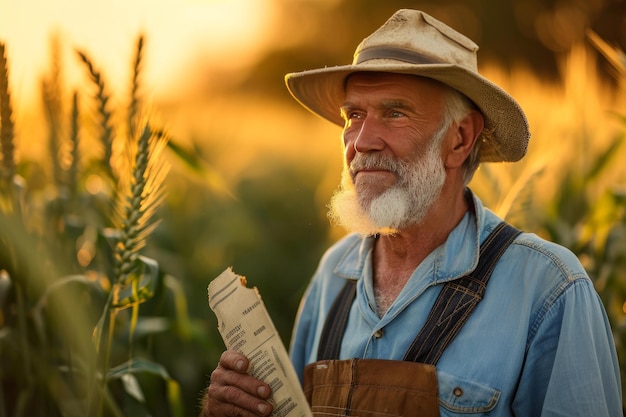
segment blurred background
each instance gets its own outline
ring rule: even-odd
[[[229,266],[259,290],[286,345],[300,299],[323,251],[345,233],[327,222],[326,207],[341,173],[340,129],[300,108],[283,86],[285,73],[350,62],[356,45],[400,8],[421,8],[479,43],[479,71],[511,93],[526,111],[533,135],[527,157],[517,164],[483,165],[470,185],[488,206],[517,226],[567,246],[578,255],[589,272],[607,308],[621,359],[626,353],[626,183],[624,159],[626,49],[626,2],[615,0],[466,0],[460,1],[266,0],[0,0],[0,43],[4,43],[6,82],[0,95],[2,118],[0,210],[0,367],[0,416],[76,415],[195,416],[200,397],[224,347],[207,303],[207,283]],[[168,136],[169,146],[151,156],[163,174],[144,181],[145,189],[131,192],[120,161],[141,152],[138,116],[150,118],[152,137]],[[133,210],[142,213],[148,205],[153,210],[134,246],[123,244]],[[116,222],[111,209],[124,191],[137,194],[142,203],[132,203]],[[140,269],[123,274],[126,251]]]

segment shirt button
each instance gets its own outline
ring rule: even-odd
[[[455,389],[454,387],[453,394],[457,397],[461,397],[463,395],[463,391],[462,388],[458,387],[456,387]]]
[[[374,337],[377,338],[381,338],[383,335],[384,334],[383,329],[381,329],[377,330],[374,334]]]

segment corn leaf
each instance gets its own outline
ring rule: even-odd
[[[166,369],[160,364],[141,358],[134,358],[110,370],[107,375],[107,381],[118,379],[129,378],[125,375],[134,374],[141,374],[141,373],[154,375],[160,377],[166,384],[171,416],[182,417],[182,407],[180,393],[180,388],[178,382],[171,378]],[[132,393],[127,391],[128,394],[132,396],[137,395],[136,387],[130,386]]]

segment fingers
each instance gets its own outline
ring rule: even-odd
[[[218,366],[228,369],[235,370],[239,372],[246,372],[249,365],[249,362],[246,356],[236,351],[232,350],[227,350],[222,353]]]
[[[203,400],[201,417],[212,417],[233,416],[249,417],[268,416],[272,410],[272,406],[267,400],[271,393],[268,385],[246,373],[249,363],[246,357],[237,352],[229,350],[223,353],[217,368],[212,372],[210,384]]]

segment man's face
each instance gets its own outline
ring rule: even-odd
[[[343,174],[341,190],[336,193],[331,202],[331,216],[348,229],[366,234],[393,231],[422,221],[428,210],[439,195],[446,176],[441,156],[441,143],[448,131],[448,125],[442,126],[444,89],[435,82],[408,75],[373,73],[369,74],[362,73],[351,76],[347,83],[345,104],[341,108],[346,123],[343,134],[345,149],[346,167]]]

